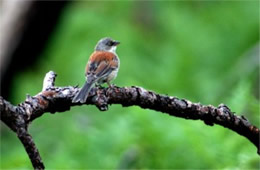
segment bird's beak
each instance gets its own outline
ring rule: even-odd
[[[118,41],[113,41],[113,45],[116,46],[120,44],[120,42]]]

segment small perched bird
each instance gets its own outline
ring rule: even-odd
[[[119,59],[116,53],[116,49],[118,44],[121,42],[113,40],[110,38],[104,38],[100,40],[99,40],[95,48],[95,50],[90,57],[86,67],[85,76],[87,80],[81,90],[76,95],[71,102],[75,103],[79,102],[81,103],[85,103],[89,93],[94,84],[99,84],[107,83],[110,87],[110,81],[114,80],[116,77],[119,69],[120,63]]]

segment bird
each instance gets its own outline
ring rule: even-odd
[[[116,78],[120,65],[120,61],[118,56],[116,53],[117,46],[121,43],[109,37],[105,37],[105,38],[100,39],[96,45],[94,51],[89,58],[89,59],[86,66],[85,73],[86,80],[84,85],[81,89],[75,96],[72,101],[72,103],[85,103],[87,99],[88,95],[90,91],[94,85],[100,85],[106,83],[107,83],[110,88],[111,86],[110,82]]]

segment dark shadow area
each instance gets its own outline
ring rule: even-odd
[[[20,71],[28,67],[34,63],[37,59],[39,55],[43,50],[47,41],[55,27],[56,23],[57,23],[62,10],[67,3],[66,1],[56,2],[40,2],[36,1],[32,2],[24,18],[24,21],[21,21],[23,24],[22,30],[19,30],[19,34],[20,38],[12,40],[12,44],[16,44],[14,48],[9,50],[7,54],[10,60],[9,65],[5,67],[7,69],[2,70],[0,75],[1,79],[1,96],[7,99],[10,91],[10,84],[15,73]]]

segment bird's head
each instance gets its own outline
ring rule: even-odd
[[[105,38],[101,38],[103,39],[99,40],[95,48],[96,51],[106,51],[115,53],[116,51],[117,45],[121,44],[120,43],[120,42],[107,37]]]

